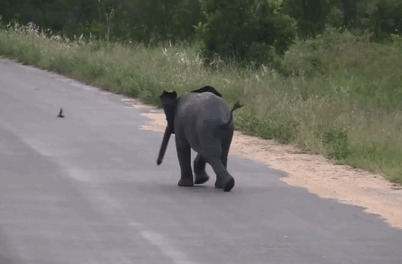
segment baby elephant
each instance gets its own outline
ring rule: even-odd
[[[204,183],[210,179],[205,170],[206,163],[210,164],[216,174],[215,188],[221,188],[226,192],[230,191],[236,182],[227,170],[227,158],[233,134],[233,111],[242,106],[237,102],[231,110],[225,101],[221,98],[221,94],[212,87],[206,86],[186,94],[178,98],[176,92],[165,92],[160,96],[168,124],[166,128],[158,157],[157,164],[161,164],[171,134],[175,132],[176,145],[177,153],[181,170],[181,177],[178,183],[179,186],[191,186]],[[193,181],[193,176],[191,166],[191,148],[198,153],[194,161],[194,167],[195,181]]]

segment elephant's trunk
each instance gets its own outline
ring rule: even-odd
[[[172,134],[170,129],[169,126],[166,126],[166,127],[162,143],[160,149],[157,161],[157,165],[159,166],[162,162],[164,155],[166,151],[171,134]]]

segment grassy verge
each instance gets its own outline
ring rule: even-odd
[[[66,40],[58,36],[47,37],[39,32],[32,26],[0,29],[0,55],[66,75],[111,91],[139,98],[147,103],[159,104],[159,96],[163,89],[176,91],[180,94],[207,84],[216,87],[230,104],[240,98],[245,107],[235,112],[236,127],[246,133],[286,143],[293,143],[310,152],[322,154],[338,162],[381,173],[392,181],[402,183],[402,67],[402,39],[395,39],[393,43],[384,44],[372,43],[365,37],[356,37],[346,33],[341,34],[330,30],[317,39],[296,43],[279,63],[275,70],[265,67],[258,70],[239,68],[234,64],[225,64],[217,59],[211,67],[205,67],[194,47],[169,45],[149,48],[139,45],[91,41],[85,42],[79,39]]]

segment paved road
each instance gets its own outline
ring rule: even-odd
[[[213,188],[214,180],[207,183],[205,187],[181,188],[176,186],[179,170],[173,142],[170,145],[162,165],[158,168],[155,163],[162,134],[138,129],[147,120],[121,96],[106,93],[63,77],[0,59],[0,264],[57,264],[66,263],[81,264],[104,263],[112,264],[129,263],[274,263],[323,263],[402,264],[402,231],[389,227],[377,216],[364,213],[360,207],[344,205],[329,199],[322,199],[299,188],[289,186],[279,180],[285,174],[258,163],[236,157],[229,157],[229,168],[236,180],[236,185],[230,194]],[[66,118],[55,118],[62,105]]]

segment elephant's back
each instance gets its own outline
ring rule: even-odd
[[[188,93],[184,95],[180,98],[180,102],[177,109],[177,115],[182,117],[186,116],[194,118],[199,122],[203,122],[216,121],[218,125],[218,123],[223,123],[227,122],[230,118],[230,109],[226,102],[222,98],[217,96],[212,93],[208,92],[202,93]]]

